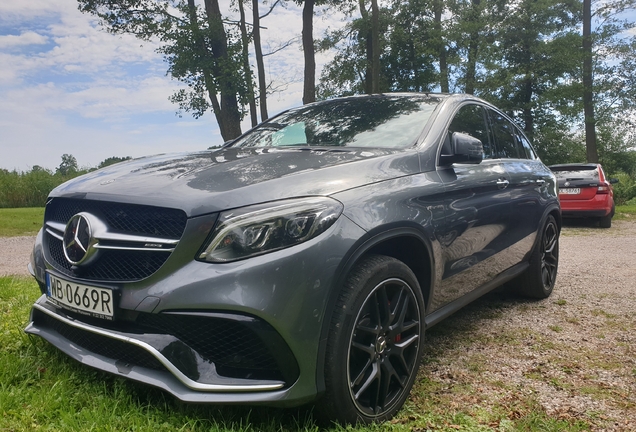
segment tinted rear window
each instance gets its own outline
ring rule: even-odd
[[[374,96],[331,101],[290,110],[279,115],[267,122],[260,125],[233,143],[230,147],[333,146],[396,148],[406,148],[414,145],[434,110],[441,100],[437,98],[424,96]]]
[[[572,169],[566,168],[552,168],[553,171],[557,178],[561,180],[599,180],[599,175],[598,168],[594,167],[577,167]]]

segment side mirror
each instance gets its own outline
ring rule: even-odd
[[[482,141],[467,134],[457,132],[452,133],[451,143],[452,155],[442,155],[441,158],[442,163],[447,164],[457,163],[466,164],[479,164],[483,159],[483,148]]]
[[[619,183],[619,179],[617,178],[610,178],[609,181],[610,184],[615,184]]]

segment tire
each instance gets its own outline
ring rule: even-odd
[[[613,206],[611,211],[607,216],[600,218],[599,225],[602,228],[611,228],[612,223],[612,219],[614,215],[615,211],[615,207]]]
[[[528,269],[515,280],[516,284],[517,290],[521,295],[532,298],[543,299],[550,296],[555,285],[558,267],[559,251],[559,230],[555,218],[549,215],[543,226],[541,233],[541,237],[531,255]]]
[[[611,228],[612,222],[612,216],[611,214],[601,218],[599,222],[599,226],[602,228]]]
[[[402,262],[386,256],[370,255],[356,265],[349,275],[336,304],[329,330],[325,363],[325,395],[316,405],[318,417],[324,421],[346,423],[365,423],[380,422],[390,419],[402,406],[409,394],[417,373],[422,352],[424,332],[424,302],[418,282],[412,271]]]

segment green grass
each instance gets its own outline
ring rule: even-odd
[[[44,208],[0,208],[0,237],[5,237],[29,235],[35,235],[42,226],[44,213]]]
[[[623,205],[616,207],[614,219],[621,220],[633,220],[634,217],[636,217],[636,205]]]
[[[466,344],[496,344],[504,350],[513,348],[506,337],[491,336],[475,341],[473,325],[485,325],[491,320],[490,316],[479,318],[493,301],[481,301],[441,323],[428,332],[423,364],[410,398],[395,419],[382,425],[344,427],[335,425],[322,429],[314,419],[310,408],[284,410],[259,407],[228,407],[184,404],[159,390],[92,369],[69,358],[40,338],[27,335],[22,331],[28,320],[30,307],[39,295],[38,287],[30,277],[0,277],[0,399],[0,431],[60,430],[67,431],[237,431],[241,432],[330,431],[587,431],[594,428],[591,418],[561,418],[548,415],[531,392],[520,392],[508,383],[484,381],[483,371],[488,368],[488,359],[478,353],[459,363],[463,371],[452,377],[452,384],[434,377],[431,371],[452,361],[455,352]],[[577,390],[579,394],[600,391],[591,386]],[[537,380],[548,380],[539,368],[535,374]],[[527,331],[523,330],[515,337],[527,339]],[[602,398],[615,397],[609,392],[603,392]],[[483,386],[495,389],[484,394]]]

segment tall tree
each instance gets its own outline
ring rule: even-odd
[[[444,0],[433,0],[434,17],[433,26],[434,31],[433,36],[434,43],[437,49],[437,53],[439,60],[439,73],[440,77],[439,80],[441,92],[446,93],[450,92],[449,77],[449,70],[447,58],[447,48],[442,27],[442,16],[444,12]]]
[[[252,126],[256,126],[258,122],[256,103],[252,81],[253,80],[251,67],[249,61],[249,42],[250,38],[247,29],[246,17],[244,5],[244,0],[238,0],[238,6],[240,18],[239,24],[241,35],[242,45],[243,67],[247,83],[247,95],[249,106],[251,122]]]
[[[600,144],[597,129],[599,125],[614,124],[619,117],[625,121],[634,123],[633,119],[636,115],[636,82],[634,76],[636,36],[627,32],[635,26],[634,21],[624,20],[625,12],[636,9],[636,0],[615,0],[601,1],[583,0],[583,18],[582,22],[583,38],[582,46],[583,50],[582,72],[583,94],[583,111],[585,131],[586,154],[588,162],[598,162]]]
[[[359,10],[362,18],[361,22],[365,31],[363,37],[366,43],[366,60],[365,85],[365,92],[368,94],[379,93],[380,89],[380,30],[380,13],[377,0],[371,0],[369,10],[364,0],[359,0]]]
[[[260,20],[261,18],[259,14],[258,0],[252,0],[253,18],[253,37],[258,74],[259,104],[261,115],[261,121],[264,121],[268,119],[267,101],[267,88],[261,40],[260,29]]]
[[[587,162],[598,163],[598,156],[596,130],[596,121],[594,112],[593,89],[593,66],[592,33],[592,19],[591,0],[583,0],[583,23],[582,27],[583,37],[583,98],[584,114],[585,136]]]
[[[315,72],[316,67],[313,31],[313,21],[315,0],[304,0],[302,16],[302,42],[304,58],[304,74],[303,97],[303,104],[314,102],[316,99]]]
[[[230,39],[224,26],[218,0],[204,0],[203,8],[198,7],[193,0],[78,0],[80,11],[97,16],[108,31],[116,34],[129,33],[143,40],[156,40],[160,42],[159,52],[163,54],[169,66],[168,71],[173,77],[187,84],[189,88],[178,91],[170,99],[197,119],[211,107],[214,113],[222,135],[226,141],[241,134],[240,122],[243,115],[239,100],[244,97],[246,84],[242,71],[240,41]]]
[[[493,13],[499,22],[493,35],[498,43],[484,49],[482,66],[486,80],[476,85],[476,91],[496,103],[518,119],[527,135],[532,138],[535,132],[538,122],[542,124],[552,119],[554,108],[544,96],[548,90],[560,86],[565,79],[573,77],[578,67],[578,52],[579,38],[575,35],[579,14],[576,2],[568,0],[521,0],[512,7],[507,6]]]
[[[61,157],[62,160],[60,164],[56,169],[56,173],[65,176],[74,174],[78,172],[78,166],[76,158],[71,154],[63,154]]]

